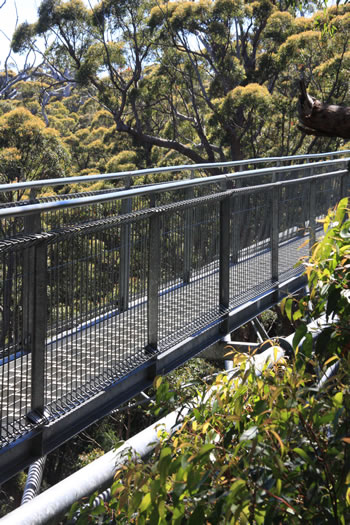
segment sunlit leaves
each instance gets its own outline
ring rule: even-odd
[[[243,2],[239,0],[215,0],[158,2],[141,0],[124,1],[104,0],[89,8],[80,0],[46,0],[40,4],[38,23],[18,28],[13,40],[13,49],[24,51],[35,45],[37,37],[45,35],[50,43],[44,55],[59,70],[65,73],[94,97],[112,117],[119,133],[129,134],[131,139],[148,151],[148,162],[184,162],[186,156],[193,161],[232,159],[242,156],[252,157],[294,153],[301,147],[306,150],[312,139],[301,137],[296,125],[295,80],[301,70],[306,71],[307,78],[318,78],[317,89],[328,91],[333,74],[337,80],[337,88],[332,91],[342,102],[347,95],[346,56],[343,49],[346,32],[346,9],[340,6],[338,11],[329,8],[327,15],[338,32],[329,44],[311,15],[315,2],[306,9],[307,19],[297,16],[299,3],[262,0]],[[62,123],[54,122],[58,130],[64,130]],[[165,153],[160,155],[159,147],[165,148]],[[323,22],[321,11],[318,20]]]
[[[26,51],[30,46],[30,41],[32,37],[33,37],[35,33],[35,29],[33,24],[31,24],[24,22],[17,27],[12,37],[11,48],[17,53],[22,53]]]
[[[293,365],[286,367],[284,374],[277,374],[273,369],[264,371],[263,379],[257,380],[252,370],[242,373],[237,381],[230,380],[223,374],[215,380],[215,389],[208,390],[205,403],[198,403],[175,434],[164,438],[153,454],[149,461],[133,463],[118,470],[116,480],[112,488],[113,499],[93,513],[88,507],[81,508],[81,518],[86,520],[95,516],[104,524],[114,517],[118,523],[196,523],[197,518],[202,523],[257,523],[290,522],[294,515],[297,521],[324,523],[324,513],[343,522],[346,515],[347,466],[344,460],[349,438],[346,433],[336,437],[348,418],[350,407],[350,393],[344,386],[350,372],[347,366],[337,382],[336,393],[325,391],[316,394],[306,386],[314,379],[303,368],[298,372]],[[154,385],[164,394],[167,390],[164,380],[157,378]],[[232,419],[237,404],[241,406],[239,417]],[[343,483],[334,483],[341,478]]]
[[[350,312],[350,277],[349,250],[350,227],[348,198],[341,200],[337,207],[331,211],[323,222],[325,234],[314,247],[310,258],[306,264],[306,273],[310,289],[309,296],[302,298],[299,302],[297,309],[293,312],[297,305],[296,300],[290,297],[283,300],[281,307],[291,321],[303,321],[296,329],[293,345],[296,349],[303,337],[304,339],[301,349],[303,355],[310,358],[313,351],[312,335],[306,331],[306,323],[310,318],[317,319],[323,315],[328,324],[319,327],[314,350],[319,361],[329,363],[334,357],[348,354],[350,334],[349,328]]]
[[[19,108],[9,112],[0,117],[0,138],[1,158],[0,171],[3,182],[10,182],[62,176],[68,168],[69,155],[59,138],[58,132],[51,128],[46,128],[42,121],[23,108]]]

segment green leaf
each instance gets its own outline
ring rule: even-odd
[[[294,448],[293,451],[297,454],[309,464],[313,465],[313,462],[309,456],[306,452],[306,451],[298,447]]]
[[[200,457],[206,454],[215,448],[215,445],[213,444],[208,443],[201,447],[201,449],[200,449],[197,457]]]
[[[303,314],[302,313],[300,310],[298,310],[294,312],[293,316],[293,320],[294,322],[302,317]]]
[[[335,221],[339,223],[340,224],[343,222],[347,208],[348,208],[348,198],[343,198],[338,204],[335,216]]]
[[[303,342],[302,346],[302,350],[304,354],[306,357],[310,357],[312,353],[313,345],[313,339],[311,333],[306,333],[304,342]]]
[[[295,332],[295,334],[293,338],[293,348],[296,349],[299,344],[301,340],[305,335],[307,331],[307,329],[306,324],[300,324],[297,328]]]
[[[151,504],[151,495],[152,494],[148,493],[142,498],[141,504],[140,502],[139,510],[141,513],[147,510]]]
[[[162,382],[162,376],[157,376],[154,380],[154,388],[157,389],[159,388]]]
[[[281,479],[277,479],[276,486],[276,491],[277,495],[281,494],[282,484],[282,483]]]
[[[160,475],[160,479],[161,483],[165,483],[168,473],[171,462],[171,457],[170,455],[166,455],[159,460],[158,467]]]
[[[166,447],[162,448],[162,449],[160,453],[160,459],[165,458],[163,457],[170,456],[172,452],[172,451],[170,447]]]
[[[283,316],[285,312],[285,304],[288,297],[284,297],[280,303],[280,309]]]
[[[346,492],[346,501],[349,506],[350,506],[350,488],[348,488]]]
[[[197,489],[201,478],[200,472],[194,469],[191,469],[188,474],[187,479],[187,484],[188,490],[192,493]]]
[[[230,496],[233,497],[246,485],[245,481],[241,479],[239,479],[233,483],[230,489]]]
[[[258,427],[256,426],[252,426],[250,427],[244,431],[240,437],[240,441],[248,440],[252,440],[253,439],[257,436],[258,432]]]
[[[339,392],[332,397],[334,406],[339,407],[341,407],[343,404],[343,393],[341,392]]]
[[[293,299],[288,297],[285,303],[285,312],[289,320],[292,321],[292,309]]]

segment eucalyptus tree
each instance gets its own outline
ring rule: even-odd
[[[14,34],[12,44],[14,51],[26,52],[37,49],[38,38],[45,37],[50,44],[43,57],[48,67],[57,72],[55,84],[82,86],[113,117],[115,135],[127,134],[135,144],[149,150],[162,148],[195,162],[222,160],[267,154],[288,154],[315,146],[315,141],[297,128],[296,98],[298,81],[302,72],[315,91],[326,90],[329,96],[340,97],[345,93],[341,80],[347,55],[347,33],[342,35],[341,26],[349,12],[349,5],[338,5],[318,13],[311,13],[319,2],[308,2],[303,14],[299,10],[298,3],[280,0],[260,0],[256,1],[226,0],[191,2],[176,1],[160,3],[155,0],[102,0],[92,8],[87,8],[81,0],[43,0],[38,11],[38,21],[34,24],[22,24]],[[324,36],[324,24],[334,28],[335,38]],[[336,74],[330,88],[330,77],[335,70]]]
[[[0,118],[0,183],[8,183],[64,176],[69,170],[69,154],[60,139],[57,131],[46,127],[42,120],[34,116],[26,108],[17,108],[4,114]],[[8,198],[14,198],[16,192],[12,192]],[[20,199],[21,194],[15,196]]]

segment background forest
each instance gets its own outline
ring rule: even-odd
[[[5,62],[1,73],[0,96],[0,182],[11,182],[17,180],[120,171],[154,166],[233,160],[242,158],[296,154],[338,149],[344,140],[310,136],[298,128],[297,103],[299,79],[303,76],[311,94],[325,102],[349,104],[350,54],[348,48],[350,17],[350,6],[345,2],[320,10],[324,2],[256,1],[224,0],[191,2],[166,2],[140,0],[122,1],[104,0],[89,9],[82,0],[44,0],[39,6],[37,23],[18,25],[12,39],[12,53]],[[13,52],[23,54],[25,64],[18,72],[10,68]]]

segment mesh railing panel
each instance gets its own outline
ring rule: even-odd
[[[0,253],[0,358],[0,394],[1,398],[0,413],[0,442],[2,446],[8,443],[12,439],[26,431],[28,424],[25,417],[31,406],[31,356],[27,355],[26,344],[29,327],[25,326],[24,317],[28,312],[29,304],[27,300],[29,271],[28,262],[25,251],[9,250]]]
[[[167,214],[162,217],[161,232],[161,291],[159,301],[159,333],[160,347],[165,348],[194,333],[219,316],[218,255],[219,226],[218,215],[219,202],[214,202]]]
[[[271,210],[270,201],[270,195],[268,191],[250,194],[236,195],[231,200],[231,257],[230,282],[230,306],[235,307],[243,303],[250,298],[262,292],[267,288],[271,287],[271,274],[270,221]]]
[[[83,235],[78,235],[63,241],[58,240],[49,246],[48,291],[50,299],[48,324],[50,329],[45,360],[45,405],[50,408],[54,416],[61,414],[92,396],[132,368],[136,363],[145,359],[144,349],[147,343],[147,315],[145,302],[147,293],[148,251],[147,241],[148,222],[140,220],[132,224],[122,224],[101,231]],[[121,304],[121,281],[127,279],[128,296],[123,299],[128,302],[129,309],[125,312]],[[123,237],[127,236],[128,250],[123,254],[121,248]],[[120,259],[127,256],[127,264],[123,265]]]
[[[55,211],[40,212],[33,216],[3,219],[0,246],[0,312],[1,446],[17,438],[36,424],[25,417],[33,410],[40,388],[33,394],[30,370],[39,368],[32,357],[33,305],[33,287],[35,268],[44,268],[45,288],[41,292],[43,316],[47,315],[46,342],[39,350],[43,355],[43,405],[50,420],[58,418],[85,402],[153,356],[149,344],[153,313],[157,321],[155,352],[161,352],[201,331],[223,316],[229,308],[240,306],[277,286],[281,282],[301,272],[293,267],[300,257],[309,253],[312,198],[311,187],[315,188],[314,219],[322,218],[339,199],[344,183],[340,178],[332,177],[321,178],[317,183],[298,181],[304,175],[301,169],[299,175],[291,171],[291,177],[297,182],[249,189],[242,184],[239,190],[225,190],[218,184],[167,192]],[[224,252],[229,254],[229,304],[221,304],[220,269]],[[159,243],[159,253],[153,254],[150,248],[151,222],[159,213],[159,229],[152,234]],[[229,251],[220,241],[220,231],[228,233]],[[230,199],[230,213],[224,217],[222,204]],[[151,295],[157,304],[156,310],[150,310]],[[151,282],[160,284],[152,296]],[[273,221],[273,209],[278,209],[278,221]],[[156,271],[150,266],[150,260],[157,260]],[[322,225],[317,223],[316,238],[320,235]],[[154,281],[152,274],[159,269],[158,280]],[[274,257],[278,257],[277,276],[274,261]],[[278,193],[278,207],[272,201]],[[277,237],[278,256],[274,243]]]

